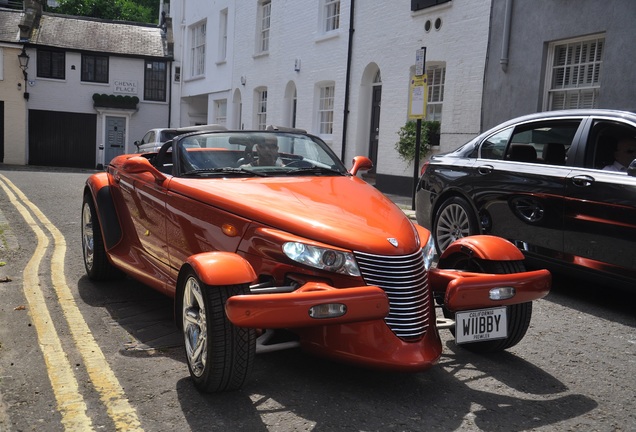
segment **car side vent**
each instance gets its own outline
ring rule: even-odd
[[[388,296],[390,307],[389,315],[384,320],[397,337],[407,341],[417,340],[424,336],[428,327],[430,308],[428,274],[425,268],[421,252],[419,251],[413,254],[401,256],[385,256],[356,252],[354,254],[363,277],[367,284],[378,286],[384,290]]]

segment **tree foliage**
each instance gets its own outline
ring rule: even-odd
[[[58,0],[58,6],[50,10],[53,12],[63,14],[115,20],[149,23],[158,24],[159,2],[155,0]]]

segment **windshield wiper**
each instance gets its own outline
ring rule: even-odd
[[[266,176],[265,174],[243,168],[221,167],[211,168],[199,169],[191,170],[186,172],[181,176],[196,176],[205,174],[212,175],[229,175],[227,174],[236,175],[248,175],[257,176],[261,177]]]
[[[302,175],[307,174],[312,175],[310,174],[321,175],[336,175],[340,176],[345,175],[345,173],[329,168],[323,167],[313,166],[315,167],[298,168],[294,168],[289,170],[286,174],[291,175],[298,175],[298,174]]]

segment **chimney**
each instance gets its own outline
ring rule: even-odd
[[[24,0],[24,14],[21,19],[19,24],[20,34],[20,41],[24,42],[28,42],[32,33],[33,28],[36,26],[42,14],[43,7],[40,0]]]

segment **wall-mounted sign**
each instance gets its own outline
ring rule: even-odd
[[[137,94],[138,92],[137,87],[138,89],[138,82],[129,80],[114,80],[114,88],[113,92],[117,94]]]

